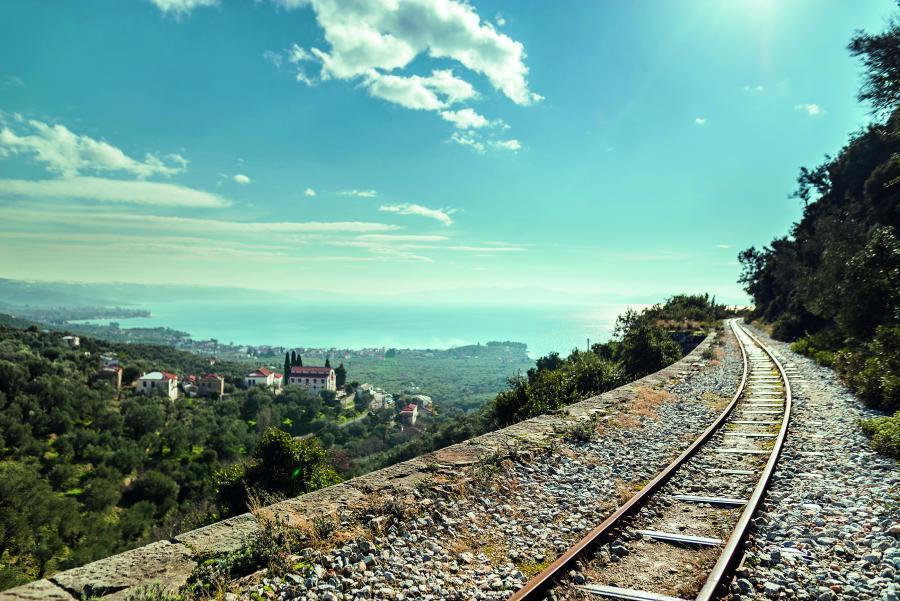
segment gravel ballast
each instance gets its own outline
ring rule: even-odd
[[[763,506],[753,521],[754,529],[748,541],[745,561],[731,590],[734,601],[753,599],[812,599],[820,601],[847,599],[900,600],[897,582],[900,568],[900,473],[897,460],[875,453],[857,425],[857,420],[880,415],[864,406],[848,389],[839,383],[833,371],[789,350],[787,345],[773,340],[760,331],[754,333],[773,349],[787,371],[792,385],[794,407],[785,446]]]

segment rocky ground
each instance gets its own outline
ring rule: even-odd
[[[703,361],[662,389],[644,391],[619,411],[607,414],[564,436],[551,449],[514,451],[511,457],[470,468],[460,473],[436,475],[436,484],[417,491],[416,498],[388,500],[395,505],[395,519],[366,525],[339,546],[317,545],[295,559],[304,567],[291,574],[270,575],[243,594],[256,593],[267,598],[331,601],[350,599],[504,599],[633,494],[688,445],[710,423],[734,392],[742,370],[740,353],[730,332],[717,360]]]
[[[896,460],[874,453],[855,423],[858,419],[876,416],[835,379],[835,374],[758,332],[761,338],[777,351],[793,385],[794,409],[783,453],[762,510],[754,521],[755,529],[748,542],[748,553],[731,592],[733,601],[756,599],[812,599],[820,601],[847,599],[900,600],[900,486],[900,471]]]

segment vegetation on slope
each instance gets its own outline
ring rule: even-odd
[[[163,347],[110,345],[86,338],[79,349],[69,349],[57,334],[0,327],[0,590],[63,568],[75,566],[215,520],[233,509],[224,497],[224,508],[217,503],[215,473],[247,456],[269,427],[313,423],[312,416],[332,411],[321,397],[311,397],[302,390],[290,390],[276,400],[264,394],[235,395],[214,401],[140,396],[114,390],[107,381],[96,379],[100,352],[115,350],[128,369],[162,368],[180,373],[210,368],[205,358]],[[323,462],[324,452],[316,450],[304,459],[313,468],[294,477],[294,485],[303,490],[335,481]],[[235,366],[216,365],[226,371]]]
[[[759,250],[750,247],[739,255],[744,268],[740,280],[756,303],[755,316],[772,323],[774,337],[795,341],[793,348],[834,369],[869,406],[892,412],[900,409],[900,200],[900,25],[894,21],[886,32],[876,35],[858,32],[848,49],[862,60],[866,75],[858,98],[871,104],[877,121],[853,135],[839,154],[812,169],[802,168],[795,196],[805,203],[803,215],[788,235]],[[871,434],[889,431],[890,420],[869,423],[865,429]],[[889,440],[897,441],[895,436],[877,436],[879,449],[890,450]]]
[[[681,358],[683,350],[676,339],[693,333],[699,328],[710,327],[726,315],[726,308],[705,295],[678,295],[640,312],[629,310],[618,318],[612,340],[592,345],[590,352],[575,350],[565,359],[554,353],[538,360],[536,367],[528,371],[526,375],[511,379],[509,388],[497,396],[490,410],[491,419],[498,425],[505,425],[554,410],[566,405],[612,389],[659,370]],[[693,336],[694,345],[705,335]]]
[[[730,313],[707,294],[696,295],[678,295],[640,312],[630,311],[619,317],[613,338],[609,342],[594,344],[590,352],[574,350],[565,358],[554,352],[538,359],[535,367],[509,379],[508,387],[478,411],[468,414],[455,413],[437,417],[434,426],[428,433],[369,458],[369,462],[386,465],[413,457],[564,406],[612,389],[656,371],[677,360]]]

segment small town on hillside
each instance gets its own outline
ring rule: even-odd
[[[395,410],[397,421],[401,427],[415,425],[421,411],[432,415],[434,411],[432,397],[414,390],[415,394],[407,394],[403,406],[398,408],[393,394],[369,383],[346,383],[346,371],[341,363],[335,370],[327,358],[324,366],[304,366],[299,354],[285,352],[285,373],[278,373],[274,367],[260,367],[246,374],[242,383],[243,390],[266,388],[279,395],[287,385],[305,388],[310,394],[331,396],[345,408],[362,407],[372,412],[384,409]],[[123,369],[118,358],[113,354],[102,354],[100,358],[101,365],[97,374],[97,379],[108,380],[117,390],[131,389],[137,394],[167,397],[174,402],[179,396],[218,399],[226,396],[226,378],[215,372],[200,374],[176,374],[160,369],[145,372],[132,382],[123,382]],[[80,347],[80,337],[71,335],[62,336],[62,342],[73,349]],[[215,365],[215,359],[210,359],[210,364]]]

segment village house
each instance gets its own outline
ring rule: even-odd
[[[198,379],[199,395],[206,397],[221,397],[224,393],[224,385],[225,381],[223,376],[213,373],[207,373]]]
[[[430,396],[422,394],[415,394],[410,397],[410,400],[414,402],[422,409],[426,410],[430,412],[432,409],[433,402]]]
[[[121,388],[122,382],[123,369],[117,365],[113,366],[101,367],[97,374],[97,378],[100,379],[108,380],[117,390]]]
[[[296,366],[291,368],[288,380],[288,384],[293,385],[299,385],[303,386],[313,394],[317,394],[322,391],[336,391],[336,378],[334,369],[330,367],[308,366]]]
[[[283,383],[283,375],[265,367],[261,367],[247,375],[245,378],[245,388],[250,388],[262,386],[267,387],[280,388]]]
[[[186,396],[191,397],[195,397],[199,395],[198,378],[195,374],[187,374],[179,377],[179,386]]]
[[[62,341],[71,348],[76,348],[80,346],[80,338],[77,336],[68,335],[62,337]]]
[[[400,411],[399,416],[401,421],[405,424],[410,426],[414,425],[417,419],[418,415],[418,406],[414,404],[408,404]]]
[[[138,379],[137,386],[137,391],[147,395],[160,394],[166,396],[172,400],[176,399],[178,395],[178,377],[174,374],[163,371],[153,371],[143,375]]]

